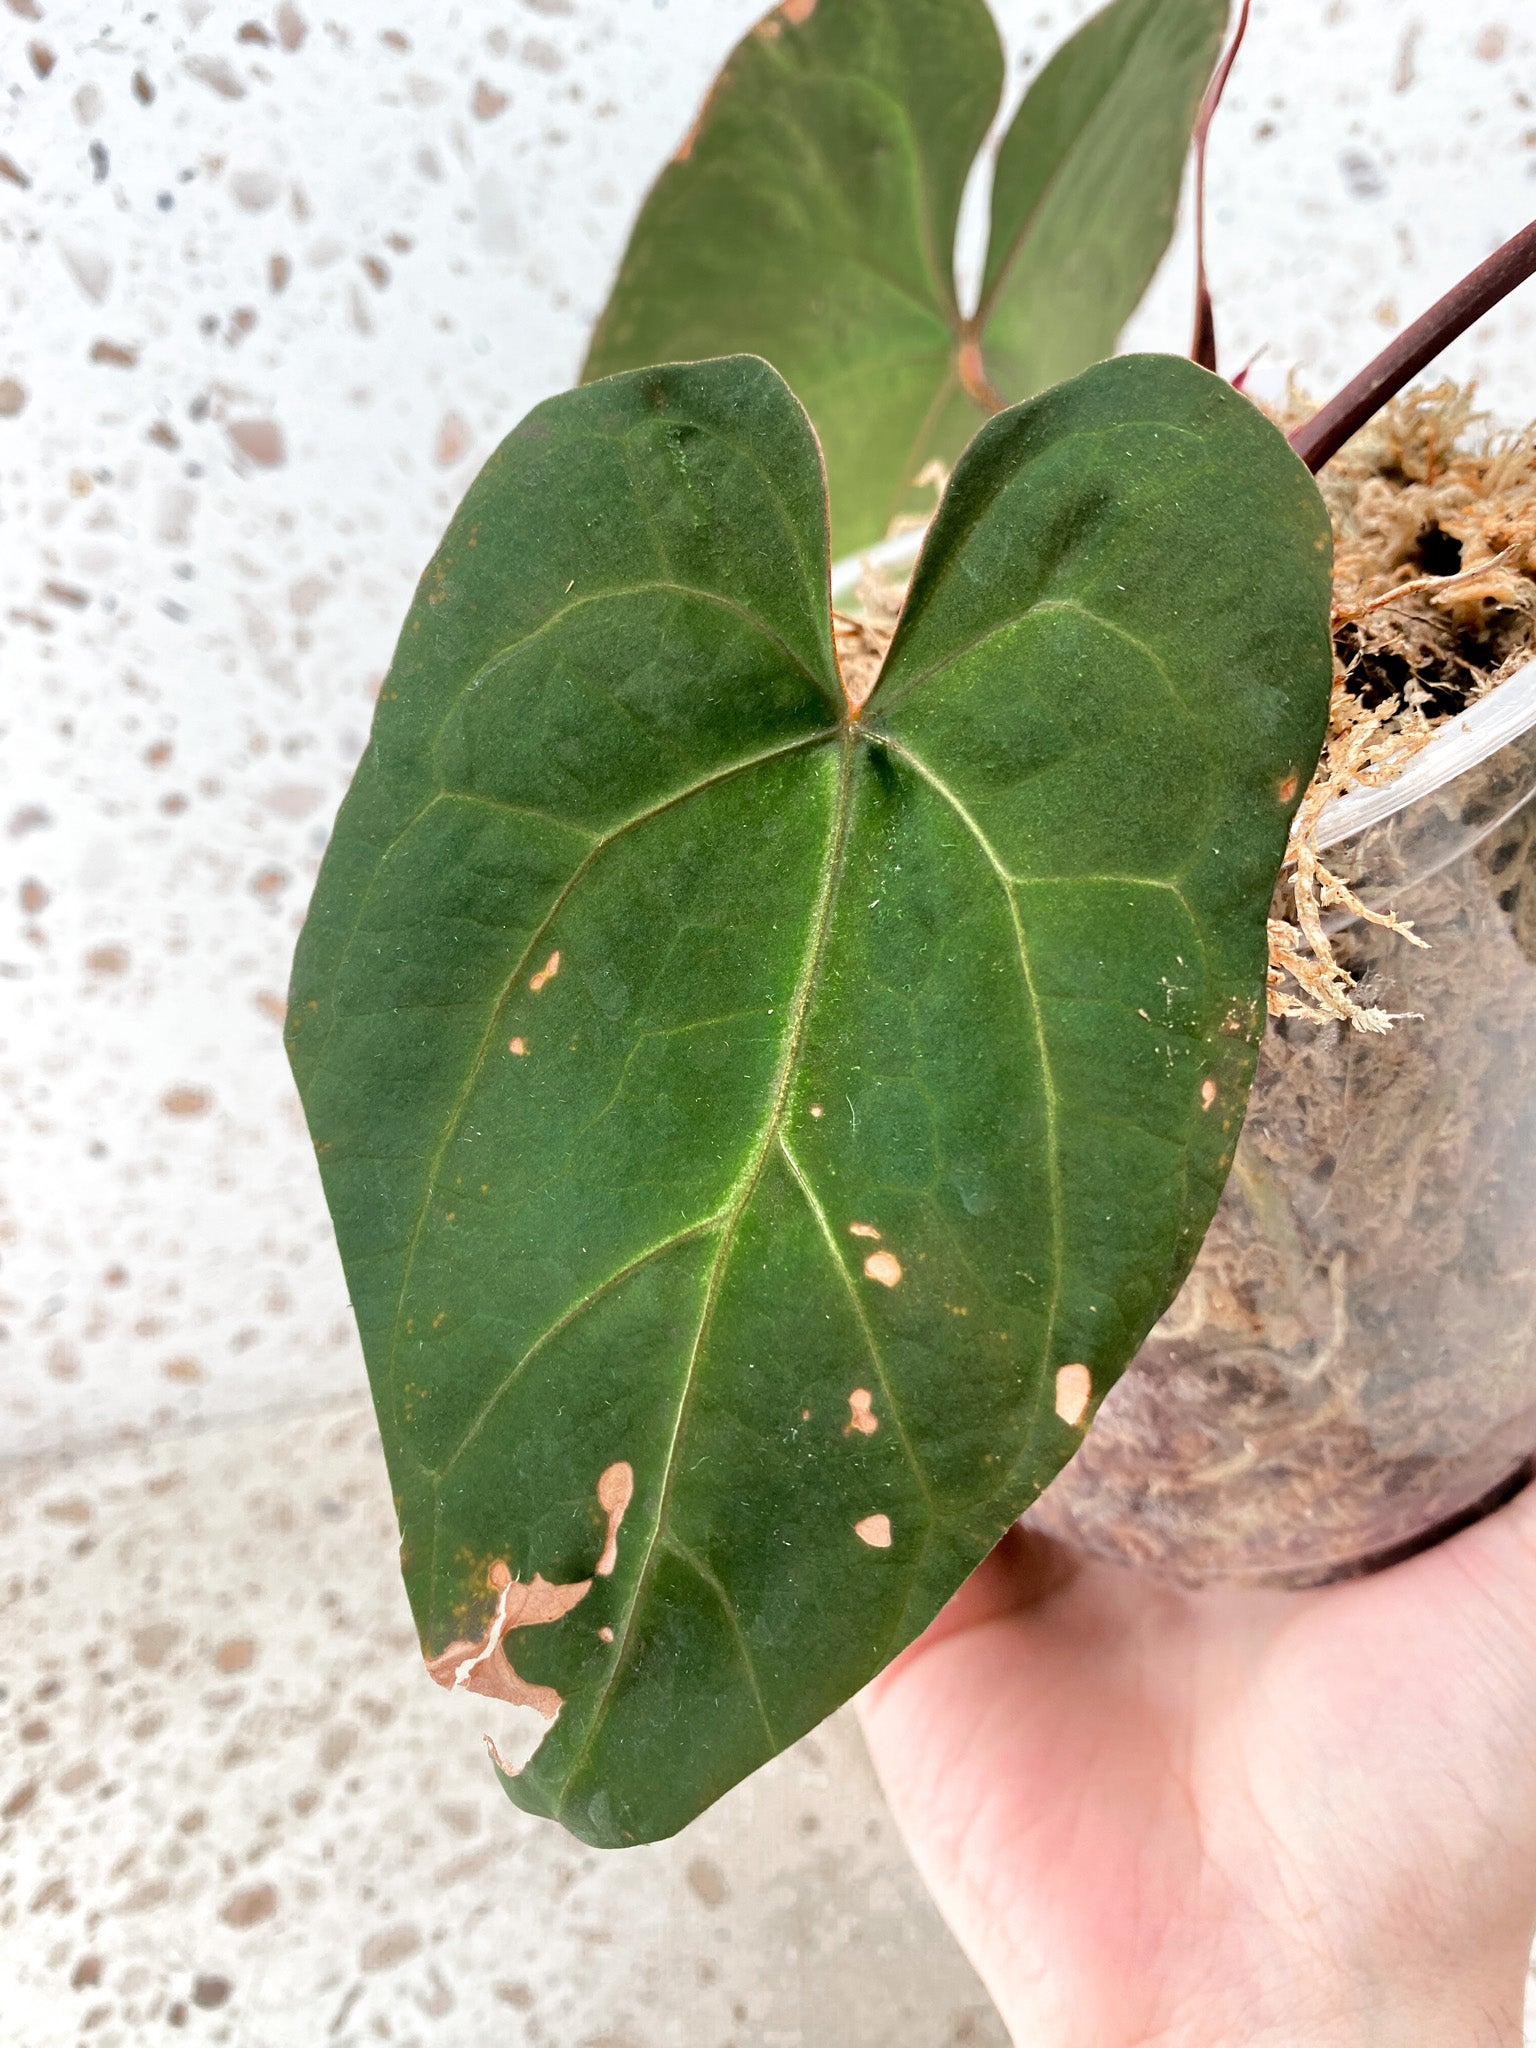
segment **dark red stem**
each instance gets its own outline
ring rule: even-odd
[[[1310,419],[1289,436],[1292,447],[1314,474],[1435,356],[1536,271],[1536,221],[1501,246],[1391,342],[1380,355]]]
[[[1250,0],[1243,0],[1237,26],[1209,82],[1201,104],[1194,131],[1195,186],[1194,217],[1196,281],[1196,307],[1194,333],[1190,353],[1193,362],[1215,373],[1217,366],[1216,343],[1213,308],[1205,269],[1205,159],[1209,131],[1248,25]]]

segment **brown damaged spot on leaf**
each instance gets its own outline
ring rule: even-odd
[[[561,956],[557,949],[550,955],[543,968],[530,977],[529,986],[531,992],[536,993],[540,992],[547,982],[551,980],[558,974]]]
[[[1217,1084],[1208,1076],[1202,1083],[1201,1092],[1201,1101],[1203,1110],[1209,1110],[1217,1099]]]
[[[848,1224],[848,1228],[851,1235],[862,1238],[878,1240],[882,1233],[873,1225],[859,1221]]]
[[[872,1410],[872,1395],[869,1389],[861,1387],[851,1391],[848,1397],[850,1417],[842,1432],[846,1435],[856,1432],[870,1436],[878,1430],[879,1422]]]
[[[551,1723],[564,1703],[556,1688],[525,1682],[515,1671],[505,1651],[504,1638],[515,1629],[557,1622],[574,1609],[591,1591],[592,1579],[555,1585],[536,1573],[527,1584],[515,1579],[504,1559],[491,1563],[486,1576],[498,1599],[487,1631],[478,1642],[457,1640],[426,1662],[433,1681],[452,1691],[467,1691],[533,1709]],[[633,1467],[626,1461],[616,1461],[601,1473],[596,1487],[598,1502],[609,1519],[605,1544],[594,1575],[610,1575],[616,1561],[618,1531],[634,1491]],[[520,1768],[508,1765],[489,1736],[485,1737],[487,1749],[504,1775],[515,1776]],[[598,1631],[604,1641],[612,1641],[612,1630]]]
[[[608,1519],[607,1534],[603,1550],[594,1568],[595,1575],[605,1577],[612,1575],[617,1559],[617,1538],[624,1515],[633,1497],[634,1475],[632,1466],[627,1461],[618,1461],[606,1468],[598,1480],[597,1498]]]
[[[1086,1411],[1092,1395],[1092,1378],[1087,1366],[1080,1363],[1070,1363],[1058,1369],[1055,1382],[1055,1411],[1059,1418],[1073,1428],[1080,1423]]]
[[[803,25],[815,11],[817,0],[783,0],[779,11],[790,24],[796,26]]]
[[[526,1057],[528,1049],[526,1043],[522,1037],[516,1036],[509,1041],[508,1050],[512,1055],[519,1057]]]
[[[517,1675],[505,1653],[503,1639],[511,1630],[555,1622],[570,1612],[590,1591],[592,1580],[553,1585],[537,1573],[528,1584],[513,1579],[505,1560],[493,1562],[487,1576],[499,1599],[489,1627],[480,1642],[455,1641],[426,1663],[431,1678],[448,1690],[464,1690],[534,1708],[546,1721],[553,1721],[564,1701],[555,1688],[526,1682]]]
[[[898,1259],[891,1252],[882,1250],[871,1254],[865,1259],[863,1269],[866,1277],[888,1288],[893,1288],[902,1280],[902,1268]]]
[[[889,1517],[883,1513],[875,1513],[863,1518],[854,1525],[854,1532],[864,1544],[877,1549],[889,1549],[892,1543],[892,1532]]]

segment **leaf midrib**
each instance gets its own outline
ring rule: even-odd
[[[847,839],[853,763],[860,736],[850,722],[842,731],[833,814],[805,956],[791,1002],[782,1051],[763,1128],[721,1221],[719,1245],[712,1260],[663,1467],[662,1490],[652,1531],[604,1687],[593,1707],[579,1747],[567,1771],[554,1817],[562,1814],[634,1644],[637,1621],[666,1533],[666,1523],[679,1463],[678,1454],[702,1354],[735,1235],[777,1140],[821,966]],[[765,1731],[774,1744],[773,1732],[763,1709]]]
[[[792,1003],[768,1114],[732,1196],[725,1207],[646,1252],[604,1283],[602,1292],[633,1272],[639,1264],[686,1239],[719,1228],[720,1236],[708,1275],[663,1466],[661,1499],[609,1671],[562,1782],[553,1815],[562,1817],[634,1648],[651,1579],[661,1553],[675,1554],[711,1587],[724,1609],[770,1749],[779,1744],[740,1621],[723,1588],[673,1536],[667,1525],[692,1395],[735,1235],[776,1145],[825,1237],[830,1233],[814,1191],[783,1137],[783,1118],[836,901],[848,826],[853,759],[861,743],[890,750],[956,814],[1004,892],[1035,1038],[1045,1113],[1052,1244],[1052,1281],[1040,1351],[1039,1383],[1022,1444],[1033,1442],[1045,1401],[1065,1268],[1064,1216],[1057,1090],[1028,943],[1010,873],[961,797],[912,749],[880,729],[850,722],[843,728],[835,809],[805,958]],[[893,1424],[930,1516],[914,1567],[914,1579],[938,1516],[930,1482],[916,1454],[874,1337],[855,1295],[854,1303]],[[585,1300],[567,1312],[556,1327],[563,1327],[585,1307]],[[846,1271],[829,1239],[828,1247],[846,1283]],[[551,1332],[545,1332],[531,1349],[540,1349]]]

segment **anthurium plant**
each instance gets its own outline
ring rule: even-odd
[[[535,408],[476,478],[421,583],[320,875],[295,966],[288,1038],[361,1330],[403,1531],[402,1564],[430,1673],[444,1686],[533,1708],[548,1730],[522,1769],[497,1759],[512,1798],[605,1846],[665,1836],[853,1694],[913,1636],[1060,1468],[1190,1266],[1230,1166],[1264,1019],[1267,912],[1291,817],[1319,753],[1331,685],[1329,521],[1306,464],[1245,396],[1181,357],[1101,357],[1166,241],[1179,163],[1222,22],[1207,0],[1115,0],[1043,72],[1001,148],[983,309],[961,320],[948,279],[958,193],[998,92],[997,36],[978,0],[788,0],[743,43],[642,213],[582,387]],[[976,350],[990,389],[1049,387],[992,413],[959,453],[874,687],[844,686],[829,607],[830,539],[881,532],[916,464],[970,434]]]

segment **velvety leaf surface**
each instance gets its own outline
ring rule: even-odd
[[[751,350],[774,363],[808,409],[823,443],[839,554],[879,538],[899,509],[933,502],[913,482],[933,459],[948,467],[996,404],[1021,398],[1106,356],[1169,241],[1191,123],[1218,45],[1227,0],[1116,0],[1068,41],[1025,97],[1000,155],[982,316],[963,318],[954,291],[954,232],[965,181],[999,102],[1004,65],[986,0],[784,0],[732,52],[694,126],[643,205],[583,371],[589,380],[643,365]]]
[[[1061,1367],[1097,1401],[1174,1291],[1209,1220],[1235,1141],[1260,1029],[1269,889],[1321,737],[1330,680],[1328,526],[1317,491],[1276,430],[1221,381],[1175,358],[1120,359],[991,422],[956,471],[875,697],[851,716],[832,655],[823,482],[810,424],[771,368],[749,357],[624,375],[538,407],[475,481],[419,591],[320,877],[296,965],[289,1040],[353,1294],[401,1515],[405,1577],[433,1675],[559,1714],[511,1796],[600,1844],[663,1836],[847,1698],[912,1637],[1080,1441],[1057,1411]]]

